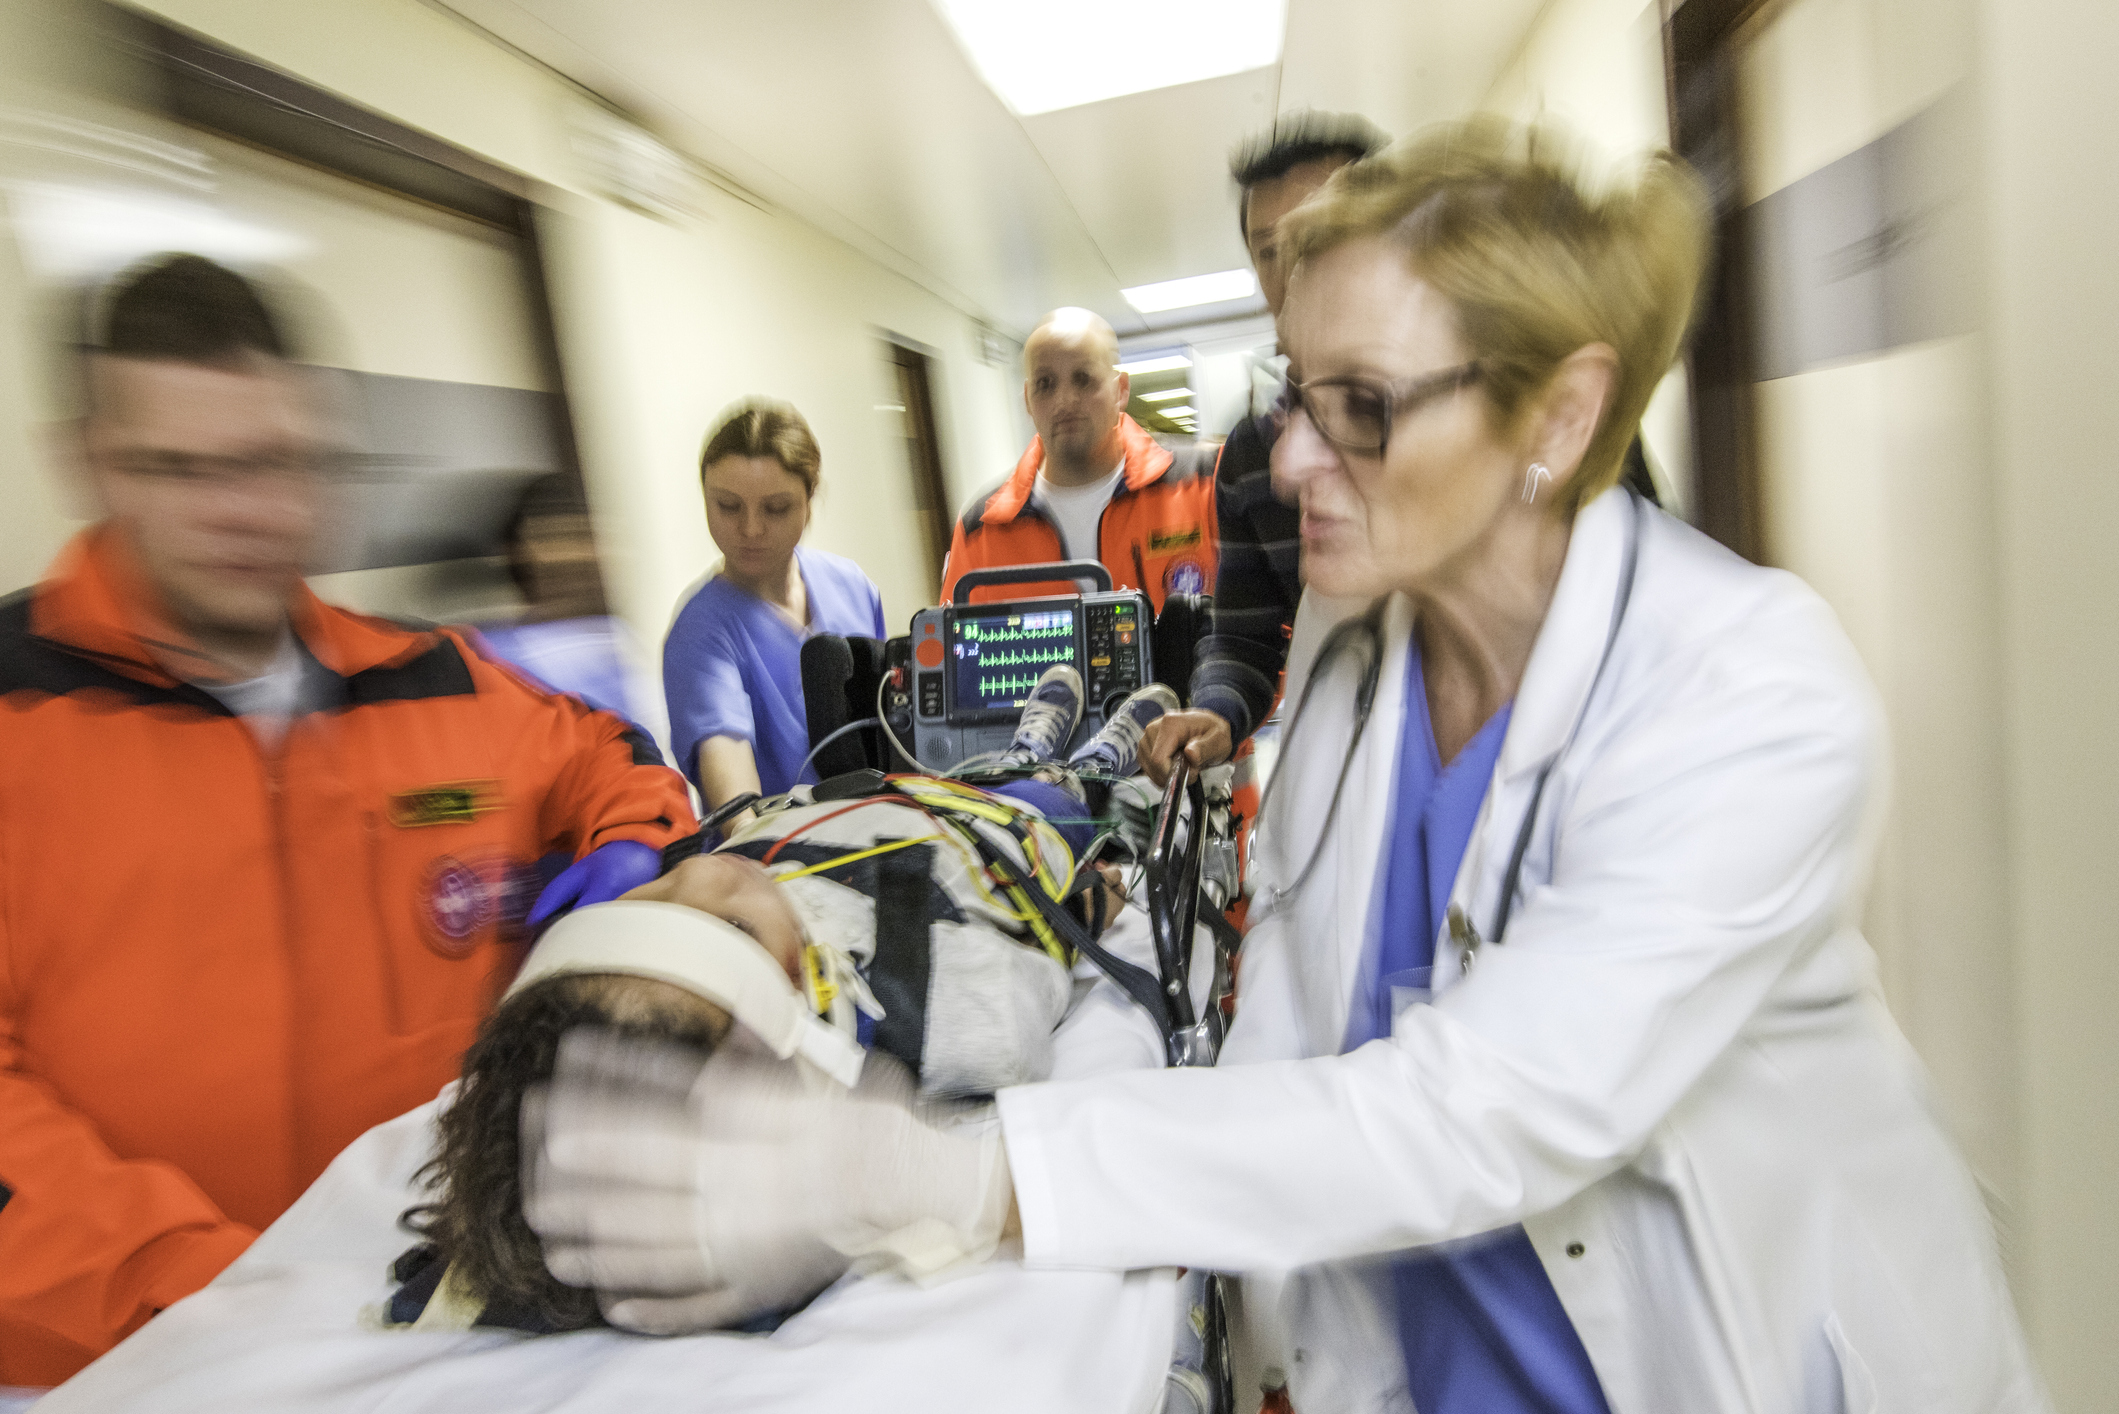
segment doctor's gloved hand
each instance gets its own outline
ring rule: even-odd
[[[525,1218],[542,1239],[548,1268],[559,1280],[596,1289],[606,1320],[621,1328],[662,1335],[733,1326],[805,1301],[851,1268],[926,1278],[993,1252],[1010,1208],[1012,1187],[997,1130],[939,1129],[919,1112],[910,1077],[888,1057],[870,1056],[860,1083],[851,1090],[731,1039],[701,1069],[674,1047],[579,1029],[563,1038],[552,1081],[523,1104]]]
[[[616,841],[599,847],[566,868],[541,892],[525,921],[533,929],[563,909],[610,901],[656,878],[660,872],[661,852],[653,847],[636,841]]]

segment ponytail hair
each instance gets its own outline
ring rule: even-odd
[[[706,442],[700,458],[701,476],[714,463],[729,456],[770,458],[803,483],[806,497],[814,498],[820,478],[821,454],[809,424],[791,404],[763,397],[751,397],[726,408]]]

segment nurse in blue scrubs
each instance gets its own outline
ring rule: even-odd
[[[701,456],[701,478],[710,532],[724,563],[692,592],[678,611],[664,647],[663,668],[673,747],[680,766],[698,789],[709,811],[748,791],[771,796],[817,778],[802,766],[809,748],[799,666],[800,644],[817,632],[882,638],[885,631],[878,588],[853,561],[799,544],[810,520],[822,462],[811,428],[792,405],[750,398],[723,414]]]

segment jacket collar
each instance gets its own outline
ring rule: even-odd
[[[31,631],[137,680],[169,688],[183,682],[211,682],[225,675],[171,620],[121,533],[106,523],[89,527],[64,548],[31,602]],[[434,634],[410,631],[323,604],[299,581],[289,603],[289,619],[297,635],[320,663],[342,677],[408,659],[432,646]]]
[[[1497,765],[1498,778],[1505,781],[1542,766],[1564,748],[1605,655],[1631,537],[1632,497],[1622,489],[1613,487],[1577,512],[1560,578],[1517,692],[1508,731]]]
[[[1174,461],[1171,453],[1162,447],[1129,416],[1121,412],[1118,429],[1123,451],[1122,489],[1134,493],[1162,478]],[[1034,438],[1005,485],[988,499],[983,515],[986,521],[1004,523],[1012,520],[1028,502],[1044,459],[1041,438]]]

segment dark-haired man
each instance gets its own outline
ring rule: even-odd
[[[359,1132],[430,1097],[447,1079],[519,955],[504,927],[528,864],[555,847],[577,856],[547,902],[610,897],[653,875],[663,845],[695,828],[681,781],[623,720],[537,690],[448,631],[414,631],[321,605],[300,579],[319,520],[330,440],[319,402],[257,291],[235,274],[196,256],[170,256],[130,275],[108,300],[104,333],[86,360],[82,459],[104,517],[69,546],[41,585],[0,603],[0,1385],[53,1385],[223,1268]]]
[[[1268,459],[1279,428],[1269,413],[1241,419],[1224,443],[1216,470],[1216,510],[1220,536],[1211,633],[1202,643],[1188,698],[1191,710],[1167,715],[1142,745],[1148,774],[1162,778],[1174,753],[1190,744],[1194,762],[1202,767],[1224,759],[1259,726],[1272,708],[1302,587],[1299,563],[1299,511],[1274,495]],[[1264,298],[1277,319],[1289,274],[1278,246],[1277,223],[1340,168],[1381,148],[1387,138],[1369,122],[1353,115],[1302,113],[1284,120],[1232,153],[1230,168],[1239,190],[1239,225]]]

